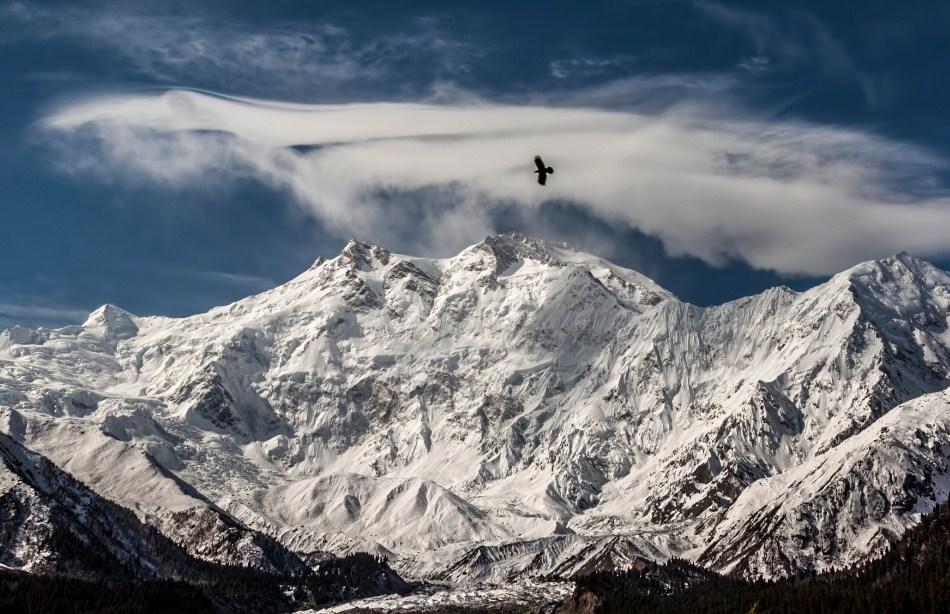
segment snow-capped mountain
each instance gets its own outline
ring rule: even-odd
[[[403,574],[459,581],[574,574],[645,558],[688,557],[716,569],[766,576],[846,564],[878,552],[950,490],[950,274],[905,254],[861,264],[802,294],[781,287],[710,309],[686,304],[642,275],[563,245],[513,235],[490,237],[450,259],[428,259],[397,255],[358,241],[278,288],[189,318],[138,317],[107,304],[81,325],[52,330],[15,328],[0,332],[0,426],[11,438],[46,456],[105,497],[131,509],[197,557],[255,565],[268,558],[250,546],[230,552],[214,545],[217,531],[244,531],[247,545],[268,535],[302,556],[367,550],[387,556]]]

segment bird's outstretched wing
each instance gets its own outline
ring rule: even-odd
[[[546,185],[547,174],[543,172],[539,172],[538,175],[537,179],[539,184],[543,186]]]
[[[539,172],[542,173],[546,172],[546,168],[544,164],[540,155],[535,155],[534,161]]]

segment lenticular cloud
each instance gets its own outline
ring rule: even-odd
[[[61,144],[59,162],[72,171],[147,180],[179,188],[248,175],[285,192],[333,232],[371,238],[383,243],[406,245],[407,232],[416,249],[454,249],[493,230],[495,213],[501,206],[534,209],[547,199],[570,201],[598,218],[657,236],[671,254],[689,254],[716,265],[733,258],[783,273],[830,273],[862,260],[904,250],[931,257],[948,252],[945,228],[950,227],[950,199],[934,189],[917,192],[906,187],[931,181],[945,163],[918,148],[865,133],[799,122],[723,116],[693,105],[651,114],[594,109],[473,103],[445,105],[395,103],[310,105],[230,98],[201,92],[174,90],[155,95],[110,95],[68,104],[40,124],[50,144]],[[559,169],[546,188],[538,186],[531,171],[536,152]],[[392,194],[417,195],[411,207]]]

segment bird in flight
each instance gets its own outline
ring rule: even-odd
[[[547,175],[555,173],[552,167],[545,165],[540,155],[535,155],[534,161],[537,168],[534,173],[538,174],[538,183],[543,186],[546,185]]]

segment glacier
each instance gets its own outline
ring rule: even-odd
[[[720,571],[761,578],[832,569],[878,555],[950,492],[950,274],[907,253],[860,264],[803,293],[782,287],[707,309],[685,303],[645,276],[563,244],[500,234],[442,260],[399,255],[371,243],[351,241],[336,258],[318,260],[299,276],[272,290],[186,318],[140,317],[106,304],[80,325],[56,329],[16,327],[0,332],[0,428],[12,441],[45,457],[105,498],[125,507],[199,559],[248,565],[271,565],[269,539],[306,560],[363,550],[383,556],[404,576],[448,583],[527,581],[680,556]]]

